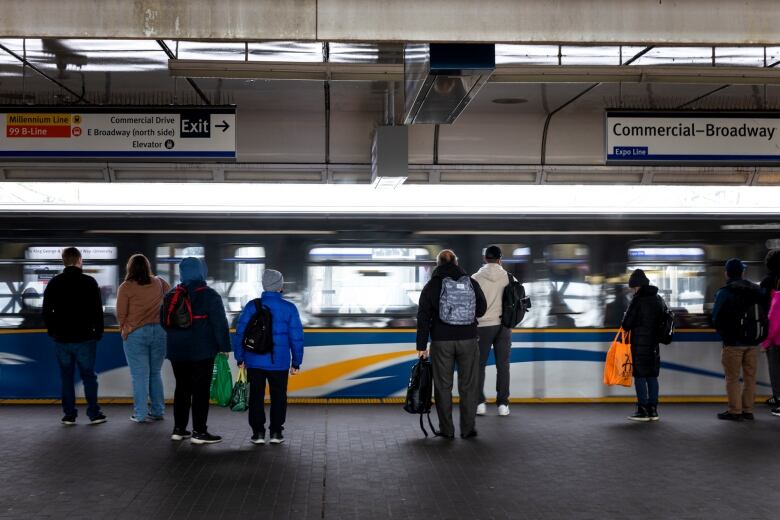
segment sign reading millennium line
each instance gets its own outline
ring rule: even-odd
[[[755,164],[780,163],[780,112],[636,112],[608,111],[606,115],[606,163],[611,164],[622,163],[641,164],[705,162],[710,163]]]
[[[203,159],[236,159],[235,107],[75,107],[0,107],[0,158],[84,158],[107,159],[142,158]]]

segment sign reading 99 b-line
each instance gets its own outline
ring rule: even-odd
[[[82,107],[0,107],[0,158],[84,158],[107,159],[160,158],[206,160],[236,159],[235,107]]]
[[[749,164],[780,163],[780,112],[638,112],[608,111],[606,115],[606,164],[710,163]]]

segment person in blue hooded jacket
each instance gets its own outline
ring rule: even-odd
[[[246,366],[249,384],[249,423],[253,433],[251,443],[258,444],[265,444],[265,426],[266,418],[264,408],[265,389],[267,380],[270,390],[270,444],[281,444],[284,440],[282,432],[286,417],[288,375],[295,375],[299,372],[303,357],[303,329],[296,306],[283,298],[283,275],[279,271],[266,269],[262,277],[263,290],[261,297],[262,305],[268,308],[271,314],[271,327],[273,339],[273,352],[266,354],[258,354],[244,350],[242,344],[246,328],[257,311],[254,300],[246,304],[240,315],[233,340],[233,352],[239,367]]]
[[[215,357],[219,354],[227,356],[230,351],[230,335],[225,310],[220,295],[206,284],[206,267],[202,260],[191,257],[182,260],[179,265],[181,284],[186,290],[191,304],[192,318],[191,326],[187,328],[166,327],[167,349],[166,357],[170,360],[176,382],[174,397],[174,428],[171,439],[177,441],[190,438],[193,444],[210,444],[220,442],[222,437],[207,432],[210,391]],[[166,326],[166,308],[161,308],[161,323]],[[193,432],[187,431],[191,407]]]

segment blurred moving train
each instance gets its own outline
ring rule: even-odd
[[[763,259],[768,249],[780,247],[780,231],[754,217],[672,216],[570,216],[454,217],[422,215],[276,216],[96,214],[60,215],[40,213],[1,215],[0,248],[0,398],[38,398],[59,396],[58,368],[39,313],[46,284],[61,268],[61,248],[73,245],[83,250],[85,271],[97,279],[103,294],[107,332],[99,345],[98,368],[101,397],[130,396],[130,383],[114,314],[117,287],[123,277],[126,260],[133,253],[142,252],[150,258],[157,274],[177,284],[179,259],[190,256],[206,259],[209,283],[221,294],[231,323],[245,303],[261,292],[261,272],[267,267],[281,270],[286,277],[285,294],[300,310],[306,328],[303,373],[289,381],[291,397],[385,397],[403,395],[414,353],[416,305],[421,289],[431,275],[439,249],[454,248],[467,272],[475,272],[481,264],[481,252],[490,244],[499,244],[504,254],[504,266],[522,281],[534,305],[513,335],[511,395],[515,398],[594,398],[632,395],[632,389],[604,387],[601,382],[602,360],[628,302],[627,273],[641,266],[679,317],[673,345],[662,348],[661,394],[685,396],[723,395],[719,337],[707,326],[715,291],[724,284],[723,261],[736,255],[749,265],[745,277],[758,282],[764,274]],[[496,371],[487,369],[486,389],[491,396]],[[766,368],[761,367],[758,392],[767,388]],[[172,393],[171,375],[166,362],[166,393]]]

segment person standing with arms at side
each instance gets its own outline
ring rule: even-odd
[[[772,395],[766,403],[772,406],[771,413],[776,416],[780,416],[780,346],[773,341],[774,331],[780,329],[780,319],[776,316],[777,310],[775,310],[775,315],[769,314],[769,338],[761,345],[766,353],[772,391]],[[780,248],[768,252],[765,259],[765,264],[769,273],[761,282],[760,287],[765,293],[768,308],[771,303],[773,292],[780,290]]]
[[[59,364],[62,381],[62,407],[65,414],[61,421],[64,425],[75,425],[77,416],[74,380],[74,370],[77,365],[83,382],[85,396],[88,404],[87,413],[92,425],[106,422],[106,416],[102,413],[98,404],[98,383],[95,368],[97,342],[101,339],[104,331],[103,310],[101,292],[95,279],[83,273],[82,268],[83,262],[81,253],[76,247],[68,247],[62,251],[62,257],[65,268],[62,273],[56,276],[48,283],[44,293],[43,316],[49,334],[54,340],[57,359]]]
[[[265,444],[265,425],[266,419],[264,407],[266,380],[270,388],[270,444],[280,444],[285,441],[282,433],[286,417],[288,374],[293,376],[298,375],[303,358],[303,329],[298,311],[294,304],[284,299],[282,294],[284,281],[282,273],[276,270],[266,269],[262,276],[263,292],[260,298],[247,303],[241,313],[233,340],[233,352],[239,367],[247,366],[249,385],[249,421],[252,432],[251,443],[258,444]],[[266,354],[255,353],[244,350],[243,341],[246,330],[256,313],[258,303],[267,308],[271,316],[271,328],[273,344],[272,351]]]
[[[509,416],[510,358],[512,344],[511,329],[503,326],[500,321],[503,308],[503,290],[509,283],[509,275],[501,265],[502,252],[498,246],[492,245],[486,248],[484,255],[485,264],[471,277],[479,283],[486,300],[486,310],[484,315],[478,319],[478,337],[480,353],[479,368],[479,403],[477,407],[477,415],[486,415],[486,402],[484,391],[485,371],[491,347],[493,347],[496,365],[497,379],[496,383],[498,416]]]
[[[431,357],[433,368],[434,392],[440,427],[439,435],[448,438],[454,438],[454,425],[452,419],[452,397],[453,377],[456,363],[458,370],[458,389],[460,400],[460,419],[461,437],[466,438],[476,437],[476,409],[479,398],[479,350],[476,319],[485,315],[486,305],[485,297],[478,282],[471,279],[459,265],[454,251],[444,249],[437,255],[437,266],[421,293],[418,306],[416,343],[419,358]],[[428,339],[431,347],[428,351]]]
[[[134,410],[131,420],[138,423],[163,419],[165,410],[164,393],[161,371],[166,351],[166,335],[160,324],[160,309],[164,296],[170,289],[170,285],[160,278],[153,275],[149,260],[142,254],[134,254],[128,259],[125,280],[118,288],[116,310],[125,354],[132,379]],[[148,402],[151,397],[151,409]]]
[[[629,287],[634,293],[621,325],[624,330],[631,333],[631,350],[635,388],[637,397],[637,412],[627,419],[637,421],[658,421],[659,417],[657,410],[659,391],[658,379],[660,368],[659,336],[665,304],[656,287],[652,285],[642,269],[635,269],[629,279]]]
[[[165,304],[161,309],[161,321],[167,332],[167,357],[171,362],[176,382],[174,394],[174,428],[171,438],[174,442],[192,437],[192,444],[212,444],[222,441],[220,436],[210,434],[207,429],[210,392],[215,356],[219,354],[227,356],[231,349],[228,324],[221,296],[206,284],[206,266],[200,259],[190,257],[182,260],[179,265],[181,283],[173,291],[185,291],[191,307],[191,326],[184,328],[171,327],[166,321]],[[187,431],[191,407],[193,432]]]
[[[723,340],[722,363],[724,368],[728,398],[728,410],[717,414],[718,419],[735,421],[754,420],[753,411],[755,392],[757,365],[757,342],[745,339],[743,317],[750,307],[765,302],[765,296],[759,286],[743,279],[745,266],[737,257],[727,260],[725,267],[727,284],[716,292],[711,320]]]

